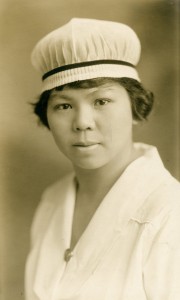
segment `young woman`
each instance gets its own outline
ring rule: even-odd
[[[140,42],[133,30],[123,24],[106,21],[83,19],[73,19],[67,24],[49,34],[38,43],[33,52],[32,57],[33,65],[43,73],[43,91],[34,109],[41,121],[51,132],[59,149],[72,163],[74,172],[54,184],[45,191],[35,216],[32,229],[32,248],[29,255],[26,268],[26,300],[32,300],[141,300],[180,300],[180,280],[178,275],[180,268],[180,185],[164,167],[155,147],[133,142],[132,128],[134,124],[147,118],[153,104],[153,94],[143,88],[135,67],[140,57]]]

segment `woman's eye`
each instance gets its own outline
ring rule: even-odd
[[[97,99],[95,102],[95,106],[102,106],[106,105],[111,101],[108,99]]]
[[[72,108],[73,107],[69,104],[65,103],[61,104],[59,104],[55,105],[54,109],[57,110],[67,110]]]

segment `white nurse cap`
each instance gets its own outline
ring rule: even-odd
[[[76,81],[104,77],[119,78],[126,77],[135,79],[140,81],[138,74],[135,68],[139,60],[141,49],[140,42],[135,32],[128,26],[120,23],[102,20],[84,19],[73,19],[63,26],[53,31],[40,40],[35,47],[32,53],[32,65],[41,73],[43,82],[42,91],[49,90],[58,86]]]

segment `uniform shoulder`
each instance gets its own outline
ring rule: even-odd
[[[140,208],[136,211],[135,218],[141,222],[143,223],[147,222],[152,223],[156,223],[156,222],[160,223],[166,216],[172,214],[179,215],[179,220],[180,218],[180,183],[174,178],[169,174],[169,175],[166,180],[159,185],[148,197],[143,203]]]
[[[43,193],[34,215],[31,229],[31,233],[32,241],[39,234],[43,232],[48,224],[54,212],[61,203],[63,198],[65,198],[65,194],[67,193],[68,188],[73,185],[72,184],[74,175],[75,174],[71,173],[55,182],[46,188]]]
[[[69,173],[47,187],[44,191],[42,195],[42,199],[40,203],[40,204],[43,203],[50,202],[52,206],[59,198],[59,193],[61,193],[61,194],[67,190],[65,189],[68,189],[70,184],[73,182],[74,178],[74,173]]]

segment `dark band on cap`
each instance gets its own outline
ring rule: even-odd
[[[44,80],[50,76],[51,76],[57,73],[71,69],[79,68],[93,65],[108,64],[115,64],[129,66],[134,68],[136,67],[132,64],[131,63],[119,60],[96,60],[94,61],[90,61],[78,63],[70,64],[58,67],[54,69],[49,71],[43,75],[42,80]]]

